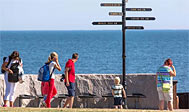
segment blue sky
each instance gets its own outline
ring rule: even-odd
[[[0,0],[0,29],[3,30],[120,30],[122,26],[93,26],[91,23],[94,21],[120,21],[122,17],[116,17],[118,16],[113,17],[108,15],[109,12],[117,12],[121,11],[121,7],[101,7],[99,3],[118,3],[122,0]],[[145,29],[189,29],[189,13],[186,11],[189,11],[189,0],[128,0],[127,7],[132,8],[145,8],[149,7],[152,8],[152,12],[127,12],[127,16],[133,16],[140,17],[149,16],[156,17],[156,21],[128,21],[126,25],[135,25],[144,26]]]

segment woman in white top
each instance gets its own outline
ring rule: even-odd
[[[54,69],[56,69],[60,71],[61,71],[61,68],[59,64],[58,58],[58,54],[56,52],[52,52],[49,57],[47,62],[45,63],[48,64],[49,64],[49,70],[51,75],[52,72],[51,78],[49,84],[49,88],[47,96],[47,99],[45,101],[47,109],[48,108],[52,107],[51,106],[50,102],[53,96],[55,96],[57,93],[57,91],[55,87],[54,82],[55,76],[53,72],[54,72]]]
[[[13,71],[10,69],[12,65],[16,63],[19,64],[20,67],[23,67],[22,61],[19,57],[19,52],[17,51],[13,51],[11,55],[8,57],[6,59],[2,66],[2,68],[5,72],[4,78],[6,86],[6,89],[4,99],[4,103],[3,107],[7,107],[7,103],[9,100],[10,104],[10,107],[13,107],[14,96],[14,92],[17,84],[15,81],[15,83],[13,82],[9,82],[8,79],[8,74],[13,74]]]

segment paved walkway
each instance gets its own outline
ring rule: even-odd
[[[189,112],[189,109],[176,109],[173,111],[178,112]]]

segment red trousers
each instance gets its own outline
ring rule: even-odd
[[[42,82],[41,85],[41,92],[43,96],[48,94],[49,88],[49,82]]]
[[[49,88],[46,101],[45,101],[47,108],[50,108],[51,106],[50,102],[53,97],[57,94],[57,91],[54,84],[54,79],[51,79],[50,82]]]

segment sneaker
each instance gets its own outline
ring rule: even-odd
[[[46,107],[46,103],[45,102],[47,98],[46,94],[43,98],[43,100],[41,105],[42,107]]]
[[[42,101],[41,107],[46,107],[46,105],[45,101]]]
[[[7,105],[3,105],[3,107],[7,107]]]

